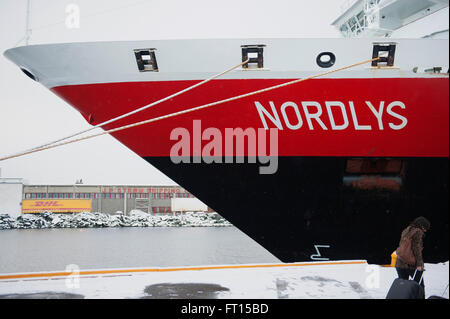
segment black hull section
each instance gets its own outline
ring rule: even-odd
[[[449,158],[402,158],[401,188],[393,189],[354,187],[344,182],[348,172],[347,157],[278,157],[278,171],[271,175],[259,175],[260,164],[242,163],[225,164],[187,163],[174,164],[169,157],[145,157],[147,161],[186,189],[284,262],[295,262],[317,260],[340,260],[367,259],[369,263],[390,264],[390,255],[397,247],[401,231],[415,217],[424,216],[430,220],[431,228],[424,240],[424,262],[438,262],[447,261],[449,248],[448,211],[449,190],[448,186],[449,172]]]

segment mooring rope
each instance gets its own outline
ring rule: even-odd
[[[157,117],[112,129],[95,134],[57,144],[48,145],[44,147],[34,149],[24,152],[0,158],[0,161],[18,157],[29,154],[77,142],[104,135],[135,127],[173,117],[195,111],[244,98],[269,91],[298,83],[315,78],[337,72],[381,59],[379,58],[380,57],[368,60],[350,65],[311,76],[305,78],[293,80],[288,82],[276,85],[229,98],[217,101],[199,106],[184,110]],[[247,62],[244,62],[239,65],[245,64]]]
[[[49,142],[44,144],[24,151],[16,154],[27,153],[31,151],[45,147],[68,139],[88,132],[95,129],[111,123],[142,111],[173,98],[196,88],[237,68],[243,65],[249,61],[249,58],[247,60],[224,71],[220,73],[214,75],[204,80],[189,87],[179,91],[173,94],[156,101],[137,109],[111,119],[84,130],[78,132],[57,140]]]

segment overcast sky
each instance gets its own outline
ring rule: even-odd
[[[132,40],[194,38],[303,37],[335,38],[341,35],[329,24],[341,13],[341,6],[348,0],[244,0],[144,0],[31,0],[30,23],[32,30],[30,44],[89,41]],[[71,184],[82,177],[84,184],[154,184],[169,185],[175,183],[110,136],[103,136],[97,138],[5,161],[0,162],[1,177],[14,177],[23,178],[31,184]],[[30,148],[90,127],[77,111],[41,85],[29,79],[14,65],[1,55],[0,62],[0,157]],[[27,0],[0,0],[0,54],[12,47],[25,44],[22,40],[25,33]],[[80,10],[79,28],[68,28],[65,22],[68,15],[66,10],[70,4],[75,4]]]

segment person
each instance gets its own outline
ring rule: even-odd
[[[423,238],[425,234],[430,228],[430,223],[426,218],[421,216],[416,218],[409,224],[407,228],[402,231],[399,247],[397,250],[397,257],[395,267],[398,274],[399,278],[405,279],[414,278],[415,281],[419,282],[423,289],[425,289],[424,280],[420,280],[424,271],[424,264],[422,255],[423,245]],[[407,248],[407,252],[402,254],[401,258],[399,253],[402,246]],[[407,243],[405,247],[405,242],[410,240],[410,249]]]

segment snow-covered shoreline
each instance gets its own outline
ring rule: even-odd
[[[50,212],[46,212],[35,214],[25,214],[20,216],[15,219],[6,214],[0,214],[0,230],[9,229],[35,229],[58,228],[90,228],[113,227],[216,227],[233,226],[228,221],[216,213],[189,212],[177,215],[158,215],[146,213],[138,210],[132,210],[129,215],[119,214],[92,213],[88,212],[69,214],[54,214]]]

